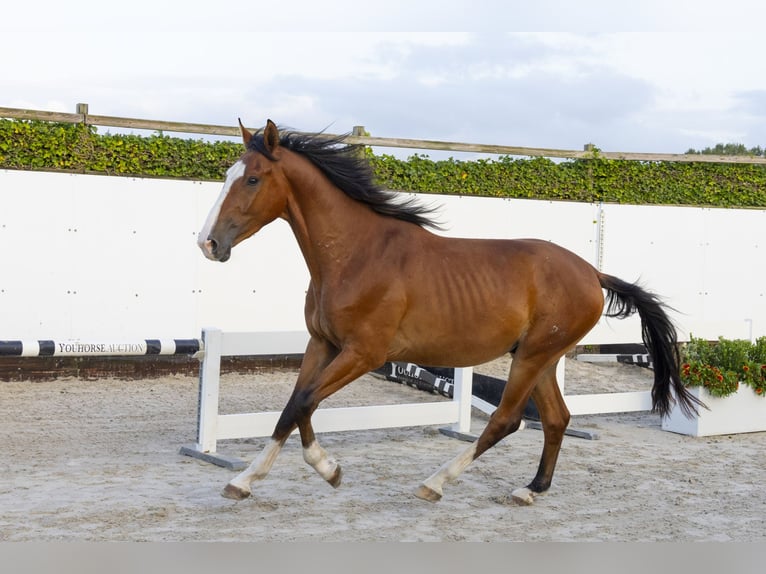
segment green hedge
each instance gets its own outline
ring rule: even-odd
[[[494,196],[505,197],[641,204],[698,205],[726,207],[766,207],[766,165],[663,162],[649,162],[597,159],[555,162],[545,158],[521,159],[502,157],[496,160],[460,161],[456,160],[432,161],[423,156],[413,156],[406,161],[387,156],[372,156],[373,166],[383,182],[393,188],[418,192]]]
[[[374,155],[368,148],[368,155],[381,183],[389,188],[415,192],[640,204],[700,205],[726,207],[766,207],[766,169],[765,165],[621,161],[599,158],[557,162],[545,158],[517,159],[502,156],[494,160],[463,161],[454,159],[435,161],[424,155],[413,155],[405,161],[390,155]],[[242,153],[241,143],[227,141],[215,142],[166,136],[160,133],[145,137],[132,135],[98,134],[93,126],[0,119],[0,168],[39,170],[59,170],[116,175],[169,177],[220,181],[228,168]]]
[[[202,140],[184,139],[157,134],[146,137],[131,135],[97,134],[95,127],[82,124],[66,124],[31,121],[0,120],[0,168],[39,170],[62,170],[113,175],[166,177],[211,180],[222,179],[227,169],[242,154],[242,145],[230,142],[207,142]]]

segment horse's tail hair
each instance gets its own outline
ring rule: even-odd
[[[698,406],[706,408],[704,404],[686,389],[680,378],[680,359],[675,328],[665,310],[665,305],[658,297],[639,286],[600,272],[598,276],[601,285],[607,292],[606,317],[625,318],[638,312],[641,321],[643,342],[652,358],[654,369],[654,382],[652,390],[652,411],[664,417],[669,414],[674,403],[674,396],[684,414],[689,417],[698,412]]]

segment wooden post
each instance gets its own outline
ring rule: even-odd
[[[76,113],[82,116],[82,123],[87,123],[88,109],[88,103],[78,103],[76,106]]]
[[[354,126],[351,135],[354,137],[364,137],[368,136],[368,134],[363,126]],[[359,149],[359,156],[362,158],[366,158],[367,150],[367,146],[360,144],[355,144],[360,146]]]
[[[593,202],[594,184],[593,179],[592,166],[589,161],[587,172],[588,188],[588,192],[589,196],[587,200]],[[586,143],[583,147],[584,151],[593,155],[588,159],[593,159],[595,150],[595,145],[592,143]]]

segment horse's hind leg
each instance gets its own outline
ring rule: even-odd
[[[512,491],[512,497],[515,502],[526,505],[532,504],[535,496],[547,490],[550,486],[566,428],[569,422],[570,415],[559,389],[556,378],[556,369],[555,365],[544,372],[532,393],[532,397],[540,415],[544,434],[544,445],[539,466],[536,476],[528,486]]]
[[[456,457],[443,465],[416,490],[415,495],[425,500],[437,501],[442,497],[444,484],[457,478],[473,461],[503,438],[517,430],[521,424],[524,408],[544,366],[533,360],[515,358],[512,364],[508,383],[505,388],[498,407],[492,415],[479,438]]]
[[[251,484],[256,480],[262,479],[268,474],[284,444],[285,440],[277,440],[273,438],[272,439],[248,467],[248,468],[226,484],[222,492],[222,496],[236,500],[243,500],[251,495]]]

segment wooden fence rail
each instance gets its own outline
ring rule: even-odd
[[[348,143],[368,146],[479,153],[515,156],[544,157],[574,159],[592,159],[596,157],[619,160],[753,164],[766,164],[765,157],[685,154],[610,152],[596,150],[588,144],[583,151],[498,145],[395,138],[385,138],[362,135],[365,129],[358,127],[345,139]],[[0,117],[12,119],[33,120],[67,123],[82,123],[99,126],[233,137],[239,136],[239,128],[231,126],[151,120],[88,114],[88,104],[77,104],[77,113],[68,113],[0,107]]]

